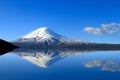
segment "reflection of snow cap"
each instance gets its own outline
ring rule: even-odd
[[[35,64],[41,67],[46,68],[47,66],[47,64],[51,59],[52,58],[46,55],[40,54],[39,55],[39,52],[37,56],[22,56],[23,58],[33,63],[34,64]]]
[[[51,50],[49,49],[45,50],[41,49],[37,48],[39,49],[34,48],[36,49],[31,48],[33,49],[29,48],[31,49],[27,48],[19,48],[15,50],[11,52],[11,53],[21,57],[33,63],[34,64],[38,65],[37,66],[45,68],[54,63],[60,59],[73,55],[78,54],[87,53],[88,51],[74,50],[72,50],[68,49],[70,50],[65,49],[61,50]]]

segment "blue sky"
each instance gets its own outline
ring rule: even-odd
[[[69,0],[0,0],[0,38],[3,39],[10,41],[8,40],[13,40],[18,38],[40,27],[44,27],[43,26],[47,27],[60,34],[74,39],[90,41],[94,42],[120,43],[120,36],[119,38],[120,32],[118,31],[117,33],[111,34],[100,34],[102,35],[95,34],[91,34],[84,31],[84,28],[87,27],[92,26],[92,28],[101,28],[101,24],[107,24],[116,23],[120,23],[120,9],[119,11],[120,5],[120,1],[114,0]]]

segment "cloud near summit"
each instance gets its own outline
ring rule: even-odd
[[[99,28],[90,27],[86,27],[84,28],[84,32],[86,32],[92,34],[113,34],[119,32],[120,32],[120,23],[112,23],[108,24],[101,24],[101,27]]]

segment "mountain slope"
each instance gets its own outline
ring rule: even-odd
[[[64,46],[72,44],[84,43],[86,42],[81,41],[73,40],[60,35],[49,29],[45,27],[41,28],[40,28],[26,35],[21,38],[14,41],[12,43],[18,46],[22,46],[20,47],[27,46],[34,46],[32,45],[37,46],[35,45],[44,46],[58,46],[59,45]]]
[[[46,27],[41,27],[43,28],[40,28],[34,31],[23,37],[23,39],[30,38],[35,38],[40,39],[53,37],[57,38],[61,38],[64,37],[54,32]]]

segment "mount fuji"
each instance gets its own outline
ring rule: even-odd
[[[40,28],[24,36],[23,37],[16,40],[12,41],[13,44],[20,47],[30,47],[34,46],[49,47],[57,47],[55,46],[60,47],[68,47],[69,46],[70,48],[70,45],[75,45],[76,44],[77,46],[78,43],[83,44],[83,43],[87,44],[88,42],[81,41],[75,40],[70,39],[60,35],[51,30],[46,27],[41,27],[43,28]]]
[[[89,50],[120,50],[120,44],[113,44],[97,43],[87,42],[78,40],[74,40],[60,35],[51,30],[46,27],[41,27],[43,28],[40,28],[20,38],[16,40],[10,42],[12,43],[12,44],[21,48],[27,48],[25,47],[30,48],[53,48],[57,49],[64,48],[70,49],[70,48],[74,49]]]

